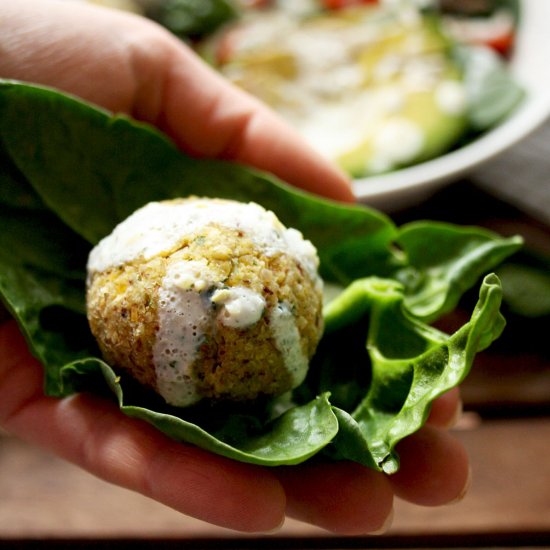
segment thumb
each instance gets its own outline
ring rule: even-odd
[[[342,201],[350,202],[354,200],[348,178],[335,166],[309,147],[296,132],[267,107],[223,79],[182,44],[172,42],[170,53],[164,58],[163,76],[156,81],[162,82],[164,87],[155,123],[173,137],[181,148],[195,155],[220,158],[247,164],[272,173],[289,183],[311,192]]]

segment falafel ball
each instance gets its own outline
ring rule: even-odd
[[[90,327],[107,362],[115,368],[121,369],[158,393],[172,406],[186,407],[205,399],[214,400],[249,401],[259,397],[280,395],[298,386],[305,379],[309,362],[322,335],[322,282],[317,272],[319,261],[315,248],[298,230],[285,228],[273,213],[254,203],[192,197],[146,204],[121,223],[91,251],[88,262],[87,307]]]

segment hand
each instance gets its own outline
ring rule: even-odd
[[[24,0],[16,3],[1,2],[0,76],[52,86],[71,93],[115,112],[123,112],[155,125],[170,135],[183,150],[198,156],[216,157],[248,164],[273,173],[289,183],[310,191],[343,201],[354,201],[347,177],[305,145],[297,134],[279,120],[268,108],[232,86],[203,62],[179,40],[153,23],[138,16],[92,6],[52,1]]]
[[[401,471],[390,477],[352,463],[313,463],[285,468],[263,468],[235,462],[171,440],[147,424],[122,415],[115,404],[95,396],[81,394],[59,400],[42,395],[42,368],[31,356],[13,320],[0,325],[0,424],[16,435],[40,445],[108,481],[149,496],[184,513],[218,525],[248,532],[268,532],[278,527],[287,515],[341,534],[360,534],[382,530],[391,515],[393,495],[424,505],[439,505],[458,499],[463,494],[469,478],[468,459],[462,446],[444,431],[456,416],[460,402],[458,392],[453,390],[435,403],[427,426],[400,444]],[[135,16],[85,5],[43,0],[27,0],[17,3],[0,3],[0,76],[55,86],[116,112],[124,112],[158,126],[172,137],[181,148],[195,155],[229,159],[270,171],[290,183],[316,193],[344,201],[353,201],[347,178],[303,144],[298,136],[261,104],[230,86],[176,39],[151,22]]]
[[[105,480],[148,496],[189,515],[217,525],[248,532],[266,532],[277,528],[287,515],[342,534],[361,534],[380,530],[391,515],[393,494],[415,503],[432,506],[456,500],[463,494],[468,478],[467,456],[460,444],[439,427],[447,426],[455,414],[459,398],[455,390],[438,401],[431,414],[429,425],[405,440],[398,447],[402,463],[400,472],[390,477],[354,463],[315,463],[283,468],[265,468],[243,464],[171,440],[146,423],[122,415],[115,403],[91,395],[81,394],[63,399],[45,397],[42,392],[42,368],[31,356],[14,322],[10,321],[0,327],[0,424],[10,432],[44,447]]]

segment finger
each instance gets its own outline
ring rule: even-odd
[[[280,468],[277,473],[287,495],[287,515],[307,523],[317,525],[329,531],[340,534],[353,535],[382,532],[388,528],[392,517],[393,495],[390,483],[383,474],[351,462],[337,463],[310,463],[290,468]]]
[[[137,33],[140,27],[131,22],[142,20],[126,13],[85,4],[51,0],[26,0],[22,2],[3,2],[1,6],[0,29],[0,44],[2,51],[0,58],[0,77],[22,80],[55,87],[73,94],[113,111],[129,112],[132,107],[136,79],[130,57],[132,33]],[[133,40],[139,40],[138,34]]]
[[[309,191],[342,201],[355,201],[348,179],[342,172],[311,149],[294,131],[260,103],[233,86],[211,69],[180,41],[156,24],[141,17],[95,6],[63,2],[50,1],[44,18],[44,0],[29,0],[16,6],[2,6],[3,17],[0,21],[0,76],[26,80],[60,88],[116,112],[126,112],[160,127],[170,135],[183,150],[199,156],[222,158],[252,166],[270,172],[289,183]]]
[[[453,388],[437,399],[433,402],[428,421],[431,425],[443,428],[450,428],[454,426],[459,419],[462,413],[462,405],[459,388]]]
[[[272,173],[289,183],[309,191],[342,201],[353,202],[354,198],[347,176],[307,145],[299,135],[263,104],[235,87],[208,66],[180,42],[172,38],[163,42],[165,48],[156,48],[157,53],[153,59],[147,50],[136,50],[132,61],[142,69],[136,74],[148,76],[139,80],[136,107],[137,114],[149,119],[168,133],[182,149],[196,155],[226,159],[253,166]],[[143,93],[143,90],[150,90],[162,84],[162,93]],[[161,98],[156,107],[149,102],[150,97]]]
[[[147,424],[122,415],[113,403],[96,397],[81,395],[63,399],[46,398],[40,392],[42,379],[39,366],[29,355],[13,322],[0,327],[0,355],[4,360],[0,367],[0,423],[9,431],[27,440],[42,446],[89,471],[105,480],[141,493],[186,514],[217,525],[247,532],[267,532],[281,525],[284,517],[285,497],[281,486],[271,471],[229,460],[171,440]]]
[[[182,148],[196,154],[231,160],[251,165],[274,174],[285,181],[309,191],[351,203],[354,199],[348,179],[342,172],[306,145],[298,134],[262,104],[232,86],[183,48],[179,47],[173,50],[174,59],[169,64],[171,68],[165,81],[164,100],[157,121],[169,134],[173,136]],[[192,101],[193,109],[188,110],[187,101]]]
[[[426,426],[419,431],[400,442],[396,448],[401,458],[401,465],[398,472],[389,477],[390,481],[397,496],[414,503],[429,506],[435,506],[450,503],[461,499],[467,491],[470,479],[470,470],[467,454],[462,444],[448,433],[432,426]]]

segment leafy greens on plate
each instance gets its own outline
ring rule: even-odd
[[[114,393],[123,413],[146,420],[171,437],[241,461],[273,466],[299,463],[319,453],[335,459],[348,459],[391,473],[400,467],[394,445],[421,427],[428,416],[432,400],[459,383],[467,375],[476,353],[489,345],[501,332],[505,323],[499,311],[502,293],[499,279],[490,271],[521,246],[521,238],[504,238],[482,229],[423,221],[397,227],[385,215],[363,206],[337,204],[293,189],[267,174],[218,160],[197,160],[180,152],[167,137],[147,125],[105,111],[54,90],[18,82],[2,81],[0,85],[0,293],[18,322],[34,354],[44,366],[46,394],[61,397],[80,390]],[[103,362],[87,325],[85,306],[85,268],[88,251],[120,221],[148,201],[195,195],[256,202],[274,211],[284,224],[299,229],[318,248],[324,280],[343,289],[325,305],[325,333],[304,383],[293,392],[270,402],[232,409],[224,405],[199,405],[184,409],[169,407]],[[469,322],[450,336],[428,325],[454,309],[463,293],[482,277],[478,300]]]

